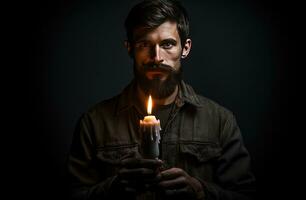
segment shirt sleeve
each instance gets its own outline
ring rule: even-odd
[[[215,181],[214,183],[210,182],[205,182],[205,180],[199,180],[203,186],[205,195],[205,199],[210,200],[246,200],[255,199],[255,178],[251,171],[250,162],[250,156],[246,148],[243,143],[243,140],[241,135],[240,130],[232,113],[230,113],[226,118],[222,124],[221,137],[220,139],[222,148],[222,153],[217,162],[215,172],[216,172]]]
[[[94,163],[95,161],[95,141],[93,135],[93,127],[90,119],[88,115],[83,115],[78,122],[74,133],[70,151],[68,156],[67,163],[68,179],[70,188],[69,195],[71,199],[79,200],[80,199],[85,200],[102,199],[100,198],[106,199],[110,190],[111,185],[115,178],[114,176],[106,178],[101,181],[101,176],[99,171]]]

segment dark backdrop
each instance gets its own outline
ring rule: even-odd
[[[65,178],[65,162],[71,141],[73,130],[77,120],[83,112],[96,103],[119,93],[132,78],[132,62],[124,49],[125,32],[122,24],[129,10],[136,1],[58,1],[23,3],[19,17],[22,39],[23,61],[16,59],[22,69],[19,94],[24,101],[17,101],[18,104],[26,103],[24,114],[20,117],[24,123],[17,124],[21,130],[26,127],[28,131],[20,131],[22,148],[13,155],[17,155],[16,173],[27,174],[22,182],[25,194],[29,194],[34,198],[44,195],[44,199],[58,199],[64,196],[66,191]],[[191,53],[187,59],[183,61],[184,78],[199,93],[210,98],[231,110],[236,116],[246,145],[252,157],[253,170],[258,180],[258,190],[261,195],[266,188],[271,189],[270,185],[279,184],[277,178],[280,171],[277,164],[281,159],[279,152],[287,127],[283,115],[287,114],[287,104],[288,94],[287,89],[288,45],[288,7],[282,2],[243,0],[226,1],[219,0],[199,1],[187,1],[183,2],[189,13],[191,20],[191,36],[193,43]],[[17,180],[11,180],[13,189]]]

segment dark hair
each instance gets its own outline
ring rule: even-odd
[[[133,43],[134,38],[133,37],[133,33],[135,29],[142,27],[149,30],[156,28],[163,23],[168,20],[172,21],[177,23],[177,27],[181,42],[183,46],[186,40],[189,35],[189,20],[187,12],[183,6],[179,2],[175,0],[144,0],[132,8],[125,21],[125,27],[127,35],[128,42]]]

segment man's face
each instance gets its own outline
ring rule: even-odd
[[[182,48],[181,42],[177,28],[177,24],[174,22],[167,21],[154,29],[149,31],[143,28],[139,28],[134,31],[134,42],[132,50],[134,61],[134,71],[136,79],[141,89],[147,94],[151,93],[154,98],[164,98],[172,94],[181,78],[181,57],[184,53],[187,55],[190,49],[191,41],[189,43],[189,47]]]

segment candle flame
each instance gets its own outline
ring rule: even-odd
[[[152,98],[150,94],[149,96],[147,108],[147,113],[150,115],[152,112]]]

